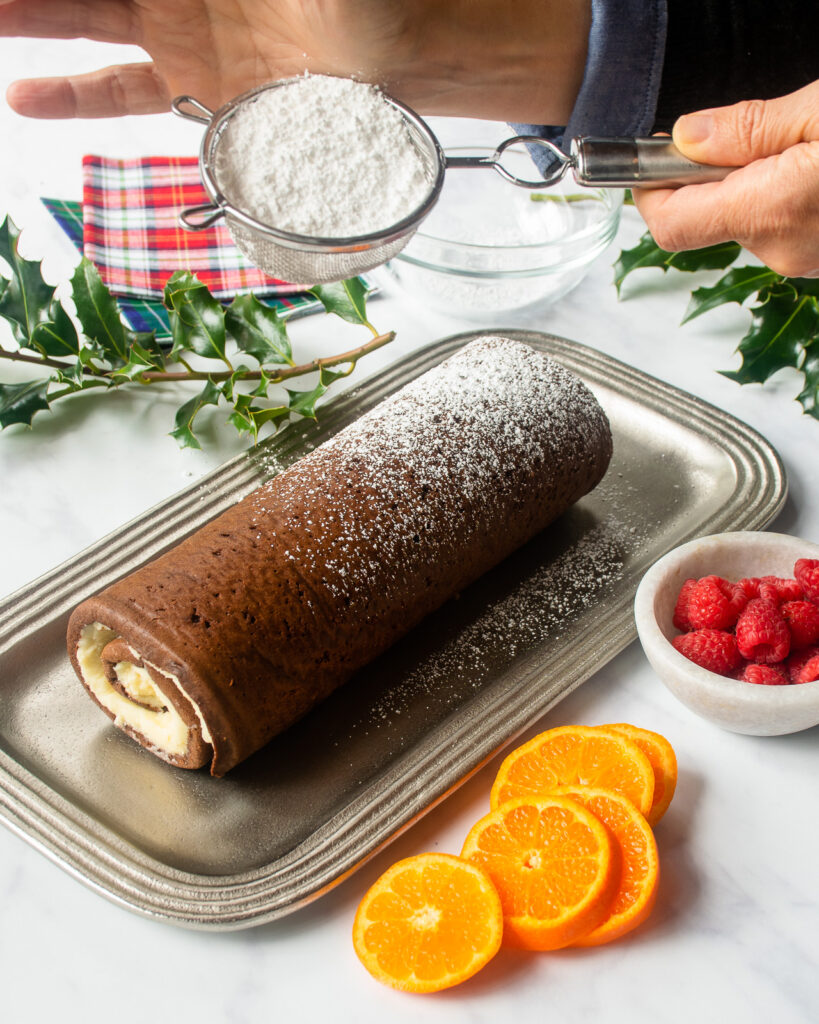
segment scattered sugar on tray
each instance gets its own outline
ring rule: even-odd
[[[600,600],[601,591],[614,585],[622,576],[626,555],[622,542],[622,522],[612,517],[595,525],[552,563],[543,566],[522,581],[511,594],[491,603],[450,641],[419,662],[399,683],[392,687],[368,709],[366,722],[381,728],[391,729],[395,716],[416,706],[418,701],[432,699],[445,706],[463,704],[465,688],[478,693],[516,660],[540,649],[546,656],[555,643],[571,630],[578,617]]]
[[[433,173],[430,163],[415,143],[403,116],[376,87],[348,79],[308,75],[260,93],[256,98],[237,107],[217,147],[215,174],[219,186],[231,203],[264,224],[310,237],[360,237],[391,227],[413,213],[429,196]]]

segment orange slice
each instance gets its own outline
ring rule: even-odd
[[[677,765],[675,753],[667,739],[658,733],[636,727],[625,722],[598,727],[604,731],[619,733],[632,741],[646,754],[653,769],[655,782],[652,804],[646,816],[652,826],[658,822],[667,809],[674,795],[677,779]]]
[[[576,944],[585,946],[600,945],[614,940],[635,928],[648,917],[654,905],[659,879],[659,863],[656,842],[649,823],[630,800],[615,792],[599,788],[575,786],[564,786],[557,789],[554,793],[570,797],[581,803],[607,826],[620,847],[621,861],[619,887],[612,904],[608,918]]]
[[[654,774],[646,754],[631,740],[621,734],[604,732],[597,728],[580,726],[564,726],[544,732],[515,750],[503,761],[491,791],[490,805],[493,809],[512,798],[546,793],[561,785],[587,785],[609,789],[621,793],[631,800],[645,815],[653,804]]]
[[[534,950],[553,950],[572,944],[602,923],[608,915],[620,877],[618,849],[604,825],[578,802],[566,797],[548,795],[536,798],[518,798],[506,803],[477,822],[468,834],[461,855],[486,870],[499,893],[504,915],[503,944]]]
[[[501,944],[503,924],[500,900],[486,872],[478,865],[448,854],[426,853],[400,861],[387,870],[367,892],[360,904],[353,924],[353,942],[356,953],[366,968],[377,980],[399,990],[422,993],[434,992],[459,984],[473,975],[495,955]]]

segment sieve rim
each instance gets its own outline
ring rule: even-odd
[[[212,113],[200,145],[199,164],[203,185],[212,203],[228,217],[240,222],[243,226],[264,236],[289,249],[317,252],[327,254],[366,251],[398,240],[414,232],[438,200],[444,181],[446,158],[438,139],[423,119],[412,109],[382,90],[378,90],[387,103],[399,111],[407,122],[414,126],[427,143],[434,162],[435,174],[426,199],[403,219],[388,227],[365,235],[336,237],[308,236],[278,228],[258,220],[231,202],[218,186],[214,171],[215,151],[224,127],[240,106],[266,91],[291,85],[300,81],[299,77],[290,77],[263,84],[236,96]]]

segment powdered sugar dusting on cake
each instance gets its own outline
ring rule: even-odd
[[[607,421],[595,398],[581,380],[557,363],[522,343],[497,337],[487,337],[471,343],[360,418],[256,493],[255,506],[263,513],[269,488],[275,486],[278,507],[299,506],[292,523],[284,527],[287,558],[306,566],[312,576],[322,568],[324,585],[331,596],[353,599],[375,573],[387,588],[403,586],[403,569],[422,540],[427,561],[455,547],[462,530],[493,521],[485,503],[517,499],[509,490],[535,480],[538,488],[572,489],[571,472],[589,475],[584,461],[611,445]],[[369,516],[351,515],[343,468],[349,467],[347,485],[368,500]],[[578,465],[572,468],[569,453],[579,452]],[[498,539],[487,535],[486,543],[490,548]],[[309,476],[310,490],[305,494],[304,482]]]

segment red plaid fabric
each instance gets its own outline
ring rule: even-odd
[[[87,154],[83,160],[83,191],[84,255],[97,266],[106,285],[116,294],[138,298],[161,298],[166,280],[176,270],[189,270],[202,280],[216,297],[226,299],[250,290],[262,295],[283,295],[301,291],[304,287],[269,278],[241,256],[223,223],[193,234],[180,227],[177,218],[181,209],[209,202],[198,173],[198,160],[194,157],[152,157],[121,160]]]

